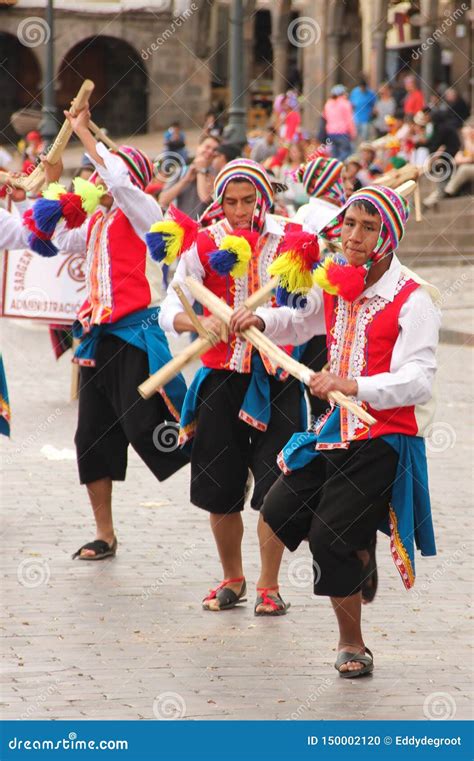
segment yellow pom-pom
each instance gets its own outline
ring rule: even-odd
[[[160,257],[160,261],[165,264],[171,264],[179,255],[182,248],[184,237],[184,228],[174,220],[168,219],[153,224],[150,228],[150,233],[160,233],[162,237],[162,243],[166,253],[164,258]]]
[[[330,282],[327,275],[327,271],[329,267],[333,260],[333,257],[327,256],[322,265],[316,268],[316,269],[313,273],[313,283],[318,286],[323,290],[330,294],[334,295],[338,295],[338,288]]]
[[[97,185],[77,176],[73,181],[74,192],[81,197],[83,210],[88,214],[93,214],[100,202],[100,199],[106,191],[103,185]]]
[[[229,251],[236,256],[237,260],[230,273],[233,278],[243,277],[247,273],[248,264],[252,255],[251,247],[248,241],[243,237],[232,235],[228,235],[223,238],[219,247],[220,249]]]
[[[42,193],[43,198],[50,200],[58,200],[61,196],[67,192],[66,188],[59,183],[53,182],[48,185],[48,186]]]
[[[294,251],[287,251],[276,258],[269,268],[268,271],[271,276],[279,276],[280,280],[280,286],[292,293],[306,293],[311,289],[313,282],[311,273],[304,265],[300,257]]]

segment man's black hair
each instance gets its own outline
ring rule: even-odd
[[[370,202],[364,199],[360,199],[353,202],[351,206],[362,209],[368,214],[372,216],[379,215],[379,213],[375,206]]]

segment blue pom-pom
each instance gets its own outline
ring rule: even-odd
[[[57,247],[53,244],[51,240],[44,240],[39,238],[32,232],[29,237],[29,248],[36,253],[44,257],[51,257],[57,255],[58,251]]]
[[[36,201],[33,207],[33,218],[38,229],[45,234],[52,234],[62,216],[62,206],[60,200],[52,200],[41,198]]]
[[[209,254],[209,262],[212,269],[218,274],[224,276],[229,274],[235,265],[237,260],[236,254],[226,249],[219,249]]]
[[[276,302],[278,306],[287,306],[290,294],[288,290],[281,286],[278,286],[276,290]]]
[[[155,261],[162,262],[165,258],[167,254],[166,244],[167,238],[170,236],[157,232],[148,232],[145,236],[147,246],[150,252],[151,258]]]

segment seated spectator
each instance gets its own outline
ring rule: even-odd
[[[357,155],[354,154],[349,156],[344,163],[344,167],[341,174],[341,178],[344,190],[345,199],[347,200],[352,194],[354,192],[362,187],[362,184],[358,176],[358,175],[362,168],[361,158]]]
[[[277,134],[276,130],[272,125],[266,128],[264,136],[256,141],[251,151],[251,159],[260,163],[262,163],[267,159],[275,155],[277,148]]]
[[[227,163],[241,156],[241,151],[239,146],[229,143],[223,143],[216,148],[214,154],[211,165],[212,174],[216,176]]]
[[[462,96],[457,91],[454,87],[448,87],[445,92],[443,98],[445,109],[443,109],[443,102],[440,106],[440,110],[444,112],[444,116],[445,120],[450,122],[455,129],[460,129],[471,112],[469,106]]]
[[[474,182],[474,120],[472,117],[461,130],[463,146],[462,150],[458,151],[454,158],[455,167],[451,178],[444,189],[443,195],[447,197],[453,197],[457,195],[465,184]]]
[[[206,115],[205,120],[203,127],[203,132],[208,136],[220,138],[223,132],[223,126],[221,121],[214,111],[210,110]]]
[[[427,170],[427,175],[435,184],[434,190],[422,203],[427,208],[434,207],[443,196],[445,188],[452,174],[454,167],[454,158],[462,145],[457,131],[452,125],[451,121],[446,122],[440,113],[435,114],[427,113],[431,128],[428,132],[429,137],[426,144],[430,155]]]

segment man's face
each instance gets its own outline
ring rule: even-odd
[[[370,215],[365,209],[351,205],[346,211],[342,226],[341,237],[344,256],[351,265],[356,266],[364,265],[369,259],[377,244],[381,223],[380,214]]]
[[[213,172],[217,175],[226,164],[227,160],[225,155],[219,152],[215,153],[211,164]]]
[[[201,158],[205,161],[210,165],[210,164],[214,156],[215,149],[219,143],[212,138],[206,138],[198,147],[196,151],[196,157]]]
[[[227,186],[224,194],[223,203],[223,208],[225,216],[232,228],[250,229],[253,214],[256,201],[256,190],[252,183],[248,182],[236,182],[230,181]]]

